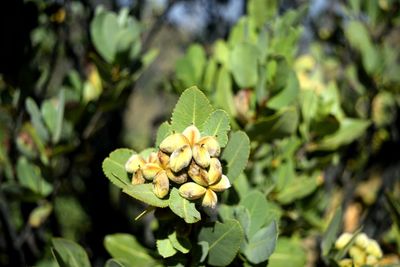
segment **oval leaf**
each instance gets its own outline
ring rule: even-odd
[[[194,223],[200,220],[201,219],[201,215],[197,210],[195,206],[195,203],[188,200],[180,196],[179,192],[177,188],[173,188],[171,191],[169,201],[169,206],[172,211],[177,215],[185,220],[186,223]]]
[[[130,179],[125,169],[125,164],[129,158],[134,152],[133,150],[122,148],[124,149],[118,149],[110,153],[109,157],[104,160],[102,166],[103,171],[107,178],[115,185],[123,189],[127,184],[130,184]]]
[[[228,136],[227,134],[230,129],[229,118],[228,114],[224,111],[219,109],[219,110],[214,111],[208,118],[204,124],[202,132],[203,137],[204,136],[215,136],[217,139],[221,147],[225,147],[228,141]]]
[[[52,242],[55,251],[54,255],[56,260],[60,266],[77,267],[89,267],[91,266],[87,255],[85,251],[81,246],[76,243],[72,241],[61,238],[52,238]]]
[[[124,186],[123,191],[125,193],[133,197],[134,198],[139,200],[152,206],[159,207],[164,208],[162,207],[167,207],[169,202],[168,199],[161,199],[156,196],[153,192],[152,186],[151,182],[146,184],[134,185],[128,184]]]

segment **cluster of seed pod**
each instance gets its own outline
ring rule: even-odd
[[[379,245],[375,240],[371,239],[364,233],[359,233],[355,238],[354,242],[349,249],[349,254],[350,258],[346,258],[340,261],[339,265],[343,267],[371,265],[376,266],[379,260],[383,257],[382,251]],[[353,234],[349,233],[344,233],[336,240],[335,245],[336,249],[343,249],[350,241],[353,237]]]
[[[202,136],[196,126],[193,125],[188,127],[181,133],[175,133],[165,138],[160,144],[158,152],[152,152],[145,161],[139,154],[132,155],[126,163],[125,166],[126,171],[133,174],[132,179],[132,184],[142,184],[148,181],[152,181],[154,194],[159,198],[163,198],[168,194],[170,187],[170,180],[179,186],[179,192],[181,196],[189,200],[201,199],[202,206],[214,208],[218,202],[216,192],[221,192],[231,186],[228,177],[222,173],[222,167],[218,158],[221,151],[220,145],[214,136]]]

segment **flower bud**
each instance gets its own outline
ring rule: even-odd
[[[379,245],[376,240],[370,239],[366,248],[366,250],[367,254],[372,255],[378,258],[382,258],[383,254],[381,249]]]
[[[368,246],[369,240],[368,236],[364,233],[359,233],[355,238],[355,244],[361,248],[364,249]]]
[[[144,178],[141,170],[139,168],[139,170],[135,172],[135,173],[132,177],[132,179],[131,184],[134,185],[143,184],[145,183],[145,179]]]
[[[159,146],[162,151],[166,153],[172,153],[176,150],[183,147],[185,145],[189,145],[189,141],[188,140],[184,135],[180,133],[176,133],[169,136],[164,139]]]
[[[218,200],[216,193],[210,189],[207,189],[204,195],[202,202],[202,206],[206,207],[215,208],[217,204]]]
[[[161,171],[154,177],[153,182],[153,191],[156,196],[160,198],[163,198],[168,194],[169,190],[169,181],[167,175],[165,171]]]
[[[128,160],[125,165],[125,169],[128,173],[132,173],[136,172],[139,168],[145,164],[145,162],[143,158],[139,155],[137,154],[133,154]]]
[[[179,191],[180,195],[185,198],[189,200],[193,200],[197,199],[201,197],[206,193],[207,189],[193,182],[187,182],[180,186]]]
[[[190,146],[192,146],[199,141],[200,137],[201,136],[199,131],[197,127],[193,125],[191,125],[184,130],[182,134],[188,139]]]
[[[188,172],[188,174],[191,178],[194,181],[199,185],[207,187],[209,184],[208,176],[207,171],[203,169],[199,166],[193,161],[192,162],[190,165]]]
[[[347,233],[342,233],[336,241],[335,244],[335,248],[339,250],[342,249],[349,243],[353,236],[353,234],[349,233],[345,232]]]
[[[207,168],[210,164],[210,155],[204,145],[195,144],[193,147],[192,152],[193,150],[193,158],[200,167]]]
[[[178,172],[189,165],[191,161],[192,157],[192,151],[189,145],[184,145],[184,146],[178,149],[177,149],[171,154],[169,163],[170,165],[171,170],[175,172]]]
[[[210,161],[210,167],[208,173],[209,184],[211,185],[214,184],[219,181],[222,175],[222,167],[220,161],[216,158],[211,158]]]
[[[349,255],[352,257],[355,264],[361,266],[365,264],[366,260],[366,253],[362,249],[357,246],[352,246],[349,250]]]
[[[142,168],[143,176],[148,180],[152,180],[157,174],[158,173],[162,170],[164,170],[158,165],[160,164],[152,163],[146,163]]]
[[[167,168],[167,167],[169,163],[169,156],[165,153],[160,150],[158,152],[158,160],[161,165],[164,169]]]
[[[339,263],[339,266],[342,267],[353,267],[353,260],[348,258],[344,258],[346,259],[342,259]]]
[[[223,175],[222,175],[220,179],[216,184],[208,186],[210,187],[208,188],[216,192],[221,192],[231,187],[230,181],[229,180],[227,176]]]
[[[213,136],[205,136],[198,141],[198,144],[203,145],[205,146],[209,153],[211,157],[217,157],[220,155],[221,149],[219,143],[215,137]]]
[[[187,173],[182,171],[178,173],[174,173],[171,169],[168,168],[166,171],[168,178],[172,181],[178,184],[181,184],[186,182],[188,177]]]

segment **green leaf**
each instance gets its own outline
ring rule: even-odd
[[[32,228],[36,228],[40,226],[48,217],[51,213],[53,209],[53,207],[50,203],[46,202],[37,207],[30,213],[29,218],[29,224]]]
[[[36,131],[40,137],[46,143],[49,139],[49,134],[42,120],[41,114],[39,109],[37,105],[33,99],[29,97],[26,100],[25,105],[31,119],[31,121]]]
[[[347,145],[356,140],[362,135],[363,135],[370,124],[370,121],[360,119],[356,119],[346,118],[341,121],[340,126],[338,131],[331,135],[327,136],[323,139],[321,141],[317,146],[318,149],[327,150],[333,150],[343,145]]]
[[[336,239],[340,229],[342,220],[342,209],[343,208],[339,207],[336,212],[323,236],[322,241],[322,255],[326,257],[329,253]]]
[[[309,195],[318,187],[317,178],[317,173],[310,177],[304,176],[296,177],[290,181],[285,186],[282,191],[278,192],[277,199],[281,204],[288,204],[298,199],[300,199]]]
[[[187,127],[193,124],[194,125],[199,128],[201,128],[203,124],[207,119],[213,110],[208,100],[204,94],[195,86],[193,86],[185,90],[180,97],[173,111],[171,124],[172,130],[176,131],[181,132]]]
[[[268,267],[302,267],[306,266],[306,256],[305,252],[302,248],[301,244],[297,241],[284,237],[283,238],[279,238],[274,252],[270,257],[268,263]]]
[[[295,132],[297,128],[299,118],[298,117],[298,111],[294,108],[288,108],[282,110],[271,116],[263,118],[259,120],[252,125],[249,126],[247,131],[251,139],[257,139],[266,142],[276,139],[280,139],[289,136]]]
[[[101,11],[96,12],[96,14],[90,25],[90,32],[93,43],[94,46],[99,53],[108,63],[112,63],[114,60],[116,52],[117,40],[117,36],[119,32],[119,27],[116,14],[108,11],[101,10]]]
[[[278,5],[276,0],[251,0],[247,2],[247,8],[249,17],[251,17],[255,22],[257,26],[257,27],[261,27],[265,22],[267,20],[273,18],[276,14],[278,10]]]
[[[51,193],[53,189],[52,185],[42,178],[40,168],[35,165],[28,162],[25,157],[20,157],[17,162],[16,170],[18,179],[19,179],[21,185],[28,188],[34,192],[39,194],[42,196],[47,196]]]
[[[41,107],[41,112],[45,123],[47,127],[52,135],[52,141],[55,145],[60,139],[62,131],[64,112],[65,98],[64,93],[64,89],[60,90],[60,91],[57,103],[50,100],[44,101]]]
[[[214,102],[217,107],[221,108],[226,111],[227,111],[230,116],[235,117],[236,115],[236,110],[234,102],[234,98],[232,90],[232,80],[229,72],[226,67],[221,67],[218,73],[216,88],[216,91],[214,95]]]
[[[56,115],[57,113],[55,127],[52,140],[54,144],[55,143],[56,143],[60,140],[62,132],[63,126],[64,111],[65,105],[65,90],[63,89],[61,90],[60,90],[58,99],[57,110]]]
[[[190,250],[191,249],[191,245],[190,241],[186,237],[180,236],[178,236],[176,231],[175,230],[172,234],[168,235],[168,238],[175,249],[183,253],[183,254],[187,254]]]
[[[255,86],[258,79],[257,66],[260,53],[257,47],[251,43],[243,42],[235,45],[231,53],[231,68],[233,76],[236,82],[240,88],[246,88]]]
[[[212,113],[211,114],[206,121],[203,126],[202,133],[203,136],[215,136],[217,139],[221,147],[225,147],[228,141],[228,136],[227,134],[230,129],[229,118],[228,114],[225,111],[221,110],[217,110]]]
[[[231,133],[228,143],[221,156],[222,160],[226,161],[226,166],[227,172],[225,172],[231,183],[233,183],[235,180],[245,168],[247,164],[248,159],[250,152],[250,141],[248,137],[245,133],[241,131],[236,131],[238,132]]]
[[[163,208],[168,206],[169,202],[168,199],[161,199],[156,196],[153,192],[151,183],[147,183],[147,184],[134,185],[128,184],[124,186],[123,191],[125,193],[136,199],[137,199],[152,206],[159,207]]]
[[[174,255],[178,252],[173,246],[170,240],[168,238],[166,239],[161,239],[156,241],[157,249],[158,253],[164,258],[166,258],[170,257]]]
[[[128,234],[120,233],[115,233],[117,234],[107,235],[104,240],[104,245],[106,249],[111,256],[117,260],[123,262],[124,266],[131,267],[137,267],[154,266],[155,260],[150,256],[145,248],[141,246],[134,236]]]
[[[245,246],[244,253],[247,259],[252,263],[257,264],[266,261],[270,256],[273,252],[275,248],[278,235],[278,229],[277,225],[274,220],[271,224],[258,230],[249,240]]]
[[[217,63],[215,59],[213,58],[211,58],[207,63],[204,75],[203,82],[204,89],[209,92],[212,92],[215,86],[216,80],[217,67]]]
[[[299,83],[297,79],[296,73],[293,71],[289,71],[289,72],[286,76],[286,84],[284,88],[276,95],[270,98],[267,103],[267,107],[274,109],[279,110],[293,103],[295,99],[296,99],[299,92]]]
[[[186,54],[183,58],[177,60],[176,67],[176,73],[178,80],[182,81],[184,87],[194,86],[192,85],[200,84],[206,62],[206,57],[204,49],[199,44],[192,44],[189,48]]]
[[[250,216],[250,224],[248,233],[248,237],[252,237],[257,231],[266,224],[268,217],[268,210],[266,209],[268,202],[265,197],[259,190],[254,190],[247,194],[245,198],[240,201],[239,205],[240,205],[248,209]]]
[[[213,227],[206,227],[202,228],[199,234],[199,241],[206,241],[209,245],[208,264],[216,266],[225,266],[231,263],[239,250],[241,243],[243,239],[243,230],[237,220],[226,220],[224,223],[216,222]]]
[[[85,251],[81,246],[74,242],[61,238],[53,238],[52,243],[57,254],[56,260],[61,267],[65,266],[72,267],[89,267],[91,266],[87,255]]]
[[[179,192],[177,188],[173,188],[170,193],[169,204],[170,209],[177,215],[185,220],[186,223],[193,223],[197,222],[201,219],[201,215],[197,210],[195,206],[195,203],[188,200],[180,196]]]
[[[105,264],[105,267],[128,267],[128,265],[126,265],[120,260],[113,259],[109,259]]]
[[[164,122],[159,126],[156,137],[155,147],[158,147],[161,142],[168,136],[171,134],[172,134],[171,126],[168,122]]]
[[[110,153],[109,157],[104,160],[102,166],[103,171],[107,178],[115,185],[120,188],[124,188],[126,184],[130,184],[130,178],[127,173],[125,169],[125,164],[132,154],[135,153],[134,151],[129,149],[121,148],[122,149],[117,149]]]

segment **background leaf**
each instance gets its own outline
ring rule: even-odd
[[[336,212],[334,216],[330,222],[328,227],[323,236],[322,243],[321,242],[322,250],[322,255],[327,256],[330,250],[336,239],[340,229],[342,220],[342,209],[343,208],[339,207]]]
[[[28,112],[30,116],[32,124],[40,137],[46,143],[49,139],[49,134],[43,122],[40,111],[37,105],[33,99],[29,97],[26,100],[25,105]]]
[[[247,163],[250,151],[250,141],[248,137],[243,131],[238,131],[231,134],[227,145],[223,151],[222,156],[221,155],[222,160],[226,161],[226,166],[227,171],[223,173],[225,173],[229,179],[232,184],[235,180],[245,168]]]
[[[60,266],[61,267],[65,266],[72,267],[89,267],[91,266],[87,255],[85,251],[81,246],[74,242],[61,238],[53,238],[52,241],[54,248],[57,252],[57,256],[56,259]]]
[[[258,78],[258,74],[255,70],[257,69],[258,59],[260,53],[257,47],[250,43],[245,42],[236,44],[232,50],[231,55],[230,61],[231,65],[230,65],[233,76],[240,88],[246,88],[255,86]]]
[[[204,136],[216,136],[217,139],[221,147],[225,147],[228,141],[228,136],[227,134],[230,129],[229,118],[228,114],[225,111],[221,110],[217,110],[210,114],[210,115],[204,124],[201,132],[203,137]]]
[[[270,257],[268,263],[268,267],[285,267],[289,266],[294,267],[304,267],[306,264],[306,255],[299,242],[290,239],[285,237],[278,238],[278,241],[274,253]]]
[[[156,241],[157,249],[158,253],[164,258],[166,258],[171,257],[177,253],[177,251],[174,247],[169,239],[168,238],[166,239],[160,239]]]
[[[118,233],[117,234],[107,235],[104,240],[104,245],[109,254],[118,261],[122,261],[123,265],[129,267],[154,266],[155,260],[149,255],[147,250],[141,246],[134,236],[128,234]]]
[[[194,86],[187,89],[183,92],[176,105],[173,111],[171,125],[172,129],[176,131],[181,132],[187,127],[193,124],[200,129],[211,113],[212,112],[212,108],[209,101],[203,93],[195,86]]]
[[[206,227],[202,228],[199,234],[199,241],[206,241],[209,245],[208,264],[218,266],[225,266],[232,262],[238,251],[241,243],[243,239],[243,230],[237,220],[226,220],[224,223],[216,222],[213,227]]]

